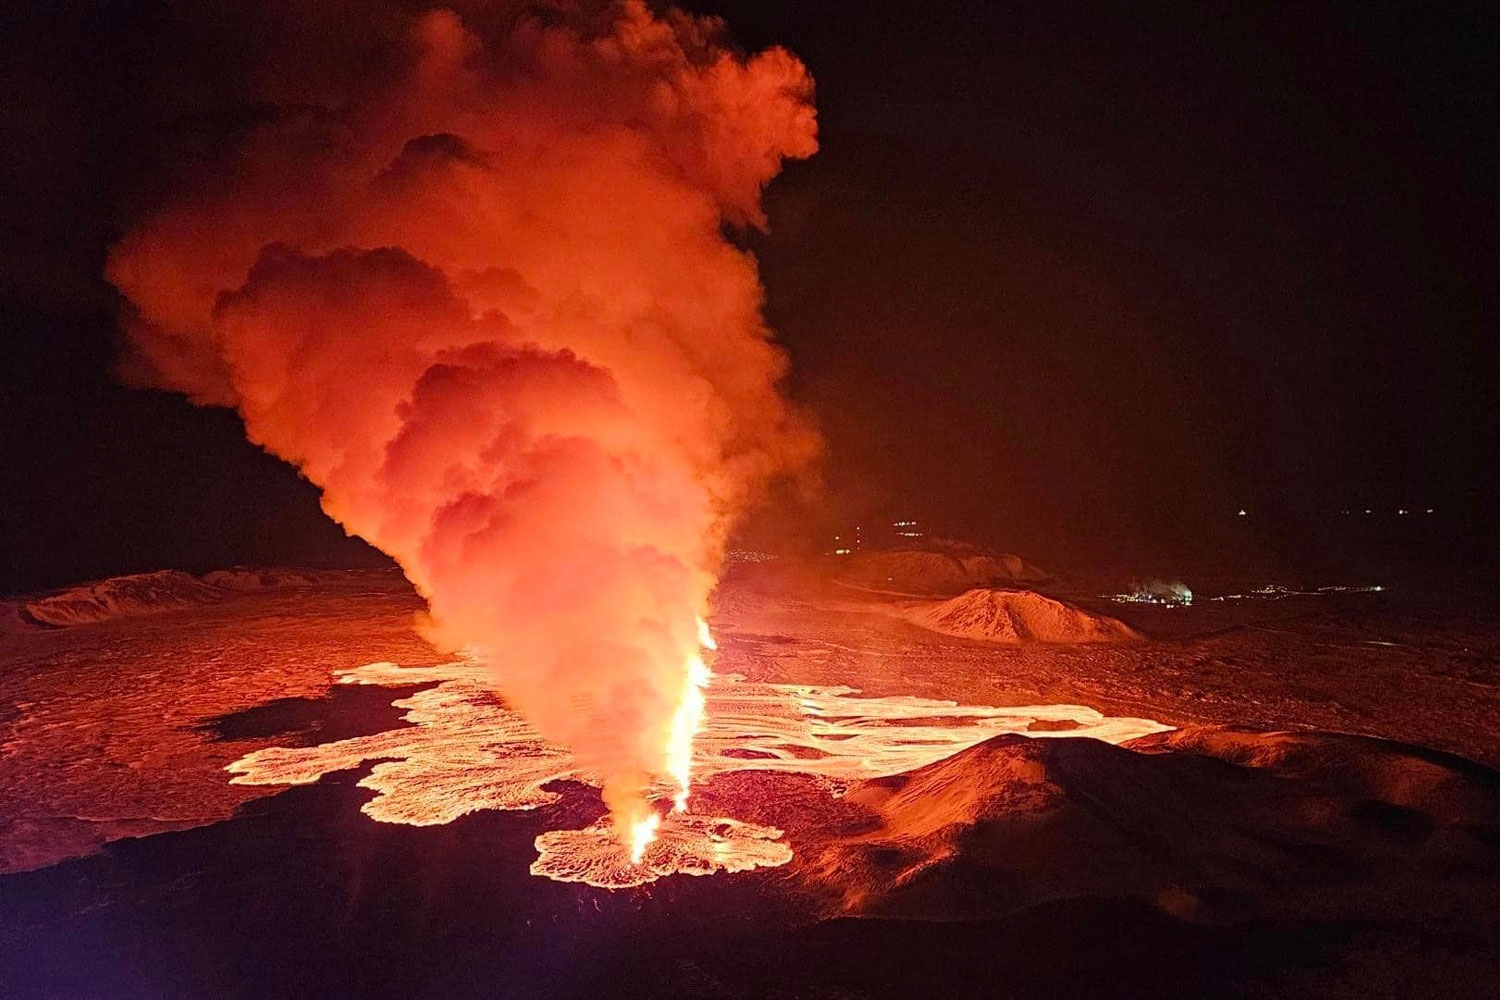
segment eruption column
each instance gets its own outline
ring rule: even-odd
[[[196,143],[165,197],[113,246],[106,274],[128,298],[126,376],[239,411],[250,440],[292,463],[322,490],[323,508],[346,528],[394,557],[429,606],[420,628],[442,650],[476,649],[505,700],[602,780],[617,838],[641,851],[655,832],[646,790],[666,778],[684,809],[712,642],[697,614],[709,604],[729,527],[771,477],[806,466],[817,440],[777,391],[786,363],[764,323],[755,260],[725,238],[724,225],[762,225],[760,193],[786,160],[816,149],[810,78],[783,49],[745,57],[726,45],[722,23],[671,11],[654,15],[641,0],[545,7],[502,2],[460,14],[374,0],[353,0],[360,12],[294,0],[259,13],[288,22],[225,35],[243,78],[209,91],[237,101],[202,120],[245,122],[215,150]],[[219,12],[232,30],[239,4]]]

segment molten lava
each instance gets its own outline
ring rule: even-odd
[[[680,705],[674,716],[667,752],[667,768],[679,787],[674,797],[674,811],[682,812],[686,810],[690,786],[694,737],[702,725],[706,701],[705,692],[713,676],[699,651],[688,657],[685,685]],[[717,648],[705,620],[700,617],[697,621],[698,642],[701,648],[712,651]]]
[[[643,818],[633,823],[631,827],[630,848],[630,859],[632,864],[639,864],[642,860],[648,847],[656,838],[656,833],[661,821],[659,814],[652,810]]]
[[[444,652],[474,651],[495,687],[550,746],[565,746],[602,785],[621,843],[650,843],[649,786],[668,777],[677,811],[685,809],[708,672],[701,622],[734,520],[775,476],[800,471],[817,453],[817,438],[778,391],[787,362],[762,318],[756,262],[726,236],[726,226],[763,225],[760,194],[786,161],[816,150],[811,77],[781,48],[747,56],[727,44],[721,23],[629,0],[464,13],[394,2],[349,19],[325,4],[271,5],[270,51],[245,50],[225,120],[246,121],[219,149],[199,149],[111,251],[106,275],[128,299],[126,371],[137,381],[238,410],[250,440],[291,463],[321,490],[325,512],[396,560],[427,603],[422,634]],[[335,52],[285,40],[340,38]]]
[[[532,810],[559,801],[554,782],[571,781],[601,787],[604,780],[575,754],[542,738],[519,714],[495,701],[484,664],[462,661],[417,669],[379,662],[338,674],[339,682],[393,686],[437,684],[394,703],[411,726],[313,747],[267,747],[230,764],[234,783],[303,785],[331,772],[376,762],[360,785],[378,793],[362,808],[373,820],[418,825],[442,824],[479,809]],[[832,795],[850,783],[917,770],[1005,732],[1039,737],[1090,737],[1115,743],[1171,729],[1152,720],[1108,717],[1079,705],[996,707],[912,697],[865,698],[852,688],[748,682],[733,674],[718,674],[705,686],[689,685],[702,696],[701,722],[689,764],[700,783],[733,772],[760,771],[813,775],[823,780]],[[635,886],[673,873],[702,875],[786,864],[793,856],[779,829],[674,809],[664,817],[643,801],[622,837],[608,820],[581,830],[548,831],[536,839],[539,856],[530,870],[549,878],[611,888]],[[684,783],[675,771],[653,795],[681,794]]]

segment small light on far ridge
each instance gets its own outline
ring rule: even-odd
[[[1243,517],[1247,516],[1247,510],[1241,508],[1238,512],[1238,516]]]

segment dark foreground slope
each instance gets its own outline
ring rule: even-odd
[[[879,817],[870,830],[830,845],[818,863],[829,886],[839,886],[848,909],[863,914],[944,920],[1001,916],[1052,900],[1084,896],[1132,896],[1186,919],[1215,923],[1276,918],[1359,920],[1452,920],[1489,934],[1491,902],[1500,891],[1500,775],[1476,764],[1422,749],[1368,738],[1319,734],[1255,733],[1209,726],[1153,736],[1119,747],[1093,740],[998,737],[918,771],[861,784],[846,795]]]
[[[0,641],[0,848],[32,870],[0,876],[0,998],[614,997],[855,997],[1500,996],[1495,773],[1410,745],[1284,729],[1354,728],[1434,742],[1494,762],[1496,722],[1492,619],[1412,617],[1392,595],[1352,596],[1314,618],[1289,617],[1196,638],[1072,646],[972,642],[917,628],[845,587],[826,597],[731,589],[719,596],[720,670],[776,682],[857,684],[872,695],[919,694],[985,704],[1113,703],[1187,728],[1120,749],[1076,739],[994,741],[904,777],[837,792],[810,776],[742,772],[702,783],[694,798],[706,811],[779,826],[798,855],[789,867],[727,877],[666,879],[637,891],[608,892],[529,876],[539,832],[583,826],[603,810],[595,792],[563,783],[559,803],[528,813],[477,812],[443,827],[376,824],[358,810],[371,794],[355,769],[286,791],[226,784],[223,765],[269,743],[307,745],[400,727],[396,690],[332,684],[333,672],[376,660],[434,663],[409,626],[418,603],[408,591],[366,578],[315,587],[261,586],[198,606],[58,628],[29,627]],[[1272,733],[1192,724],[1249,718]],[[1198,609],[1170,611],[1193,625]]]
[[[0,880],[0,994],[9,997],[681,997],[862,997],[1493,996],[1500,983],[1492,902],[1498,886],[1494,774],[1459,761],[1367,740],[1209,730],[1164,736],[1135,751],[1079,739],[998,738],[932,767],[830,799],[804,779],[743,772],[703,788],[703,796],[761,819],[780,819],[803,858],[787,869],[727,877],[670,879],[619,893],[535,879],[525,873],[535,835],[598,811],[597,795],[573,787],[559,804],[526,814],[477,813],[446,826],[423,828],[369,822],[352,772],[253,803],[231,822],[112,844],[101,854]],[[866,916],[828,919],[830,900]]]

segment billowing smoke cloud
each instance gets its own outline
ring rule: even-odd
[[[327,513],[396,559],[429,604],[425,632],[444,649],[470,648],[492,665],[501,692],[547,736],[570,746],[603,780],[617,810],[664,768],[668,738],[730,523],[771,476],[808,461],[817,443],[776,392],[786,362],[764,326],[755,260],[725,240],[722,226],[761,224],[760,192],[786,159],[815,151],[811,80],[798,60],[778,48],[747,58],[723,47],[719,24],[626,1],[595,11],[492,5],[470,13],[366,11],[338,26],[341,47],[277,56],[243,70],[256,115],[225,153],[184,165],[164,203],[113,247],[107,276],[129,298],[127,374],[240,412],[249,437],[320,485]],[[287,47],[307,46],[310,3],[281,5]]]

